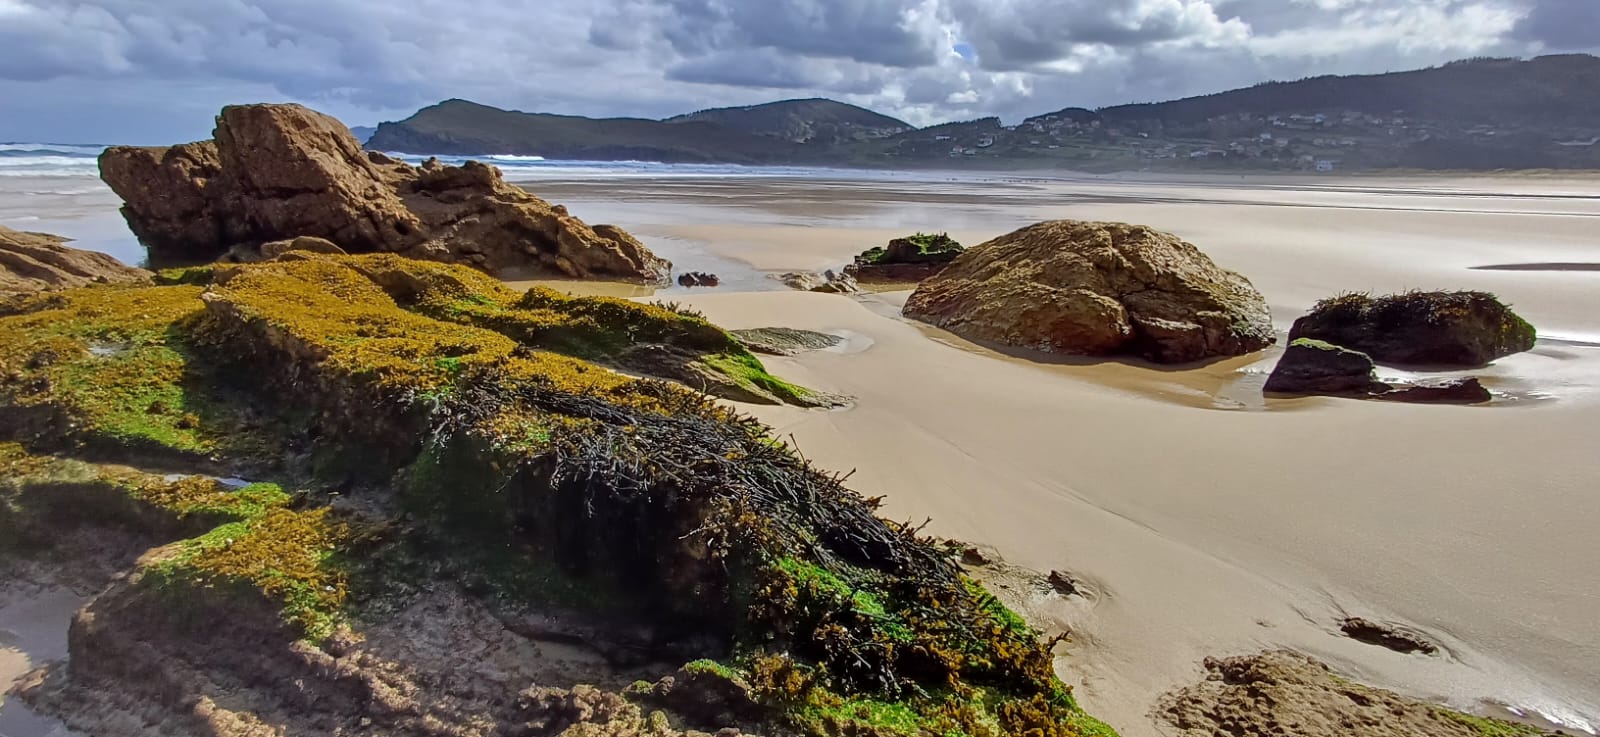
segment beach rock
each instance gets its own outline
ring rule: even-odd
[[[1266,301],[1245,277],[1217,266],[1191,243],[1141,225],[1060,220],[1035,224],[969,249],[937,275],[923,282],[907,302],[903,314],[974,340],[1049,352],[1100,356],[1131,355],[1162,363],[1182,363],[1254,352],[1275,341]]]
[[[856,294],[862,291],[855,279],[847,274],[841,274],[828,270],[821,273],[805,272],[791,272],[782,274],[775,277],[793,289],[823,293],[848,294]]]
[[[1386,388],[1376,380],[1373,360],[1365,354],[1321,341],[1303,338],[1292,341],[1266,382],[1264,389],[1267,393],[1299,395],[1363,395],[1382,391]]]
[[[1480,366],[1499,358],[1532,349],[1537,336],[1534,327],[1489,293],[1469,291],[1435,291],[1373,297],[1363,294],[1347,294],[1320,301],[1310,313],[1295,321],[1288,338],[1313,338],[1363,352],[1380,364],[1470,368]]]
[[[290,252],[315,253],[333,255],[347,255],[345,251],[329,240],[308,236],[303,236],[294,239],[270,242],[263,244],[260,248],[260,253],[263,258],[268,260],[277,259]]]
[[[1388,401],[1430,404],[1478,404],[1492,401],[1493,394],[1475,377],[1466,377],[1424,381],[1412,384],[1391,385],[1376,397]]]
[[[368,153],[339,121],[295,104],[257,104],[225,107],[217,120],[214,140],[161,148],[111,147],[100,158],[102,178],[125,202],[122,214],[156,263],[189,263],[215,260],[240,243],[249,246],[306,236],[320,237],[351,253],[391,252],[410,257],[467,264],[486,270],[518,268],[578,278],[606,278],[658,283],[665,281],[671,266],[619,228],[588,225],[560,208],[503,181],[498,169],[475,161],[453,168],[432,159],[419,168]]]
[[[811,331],[778,327],[771,327],[728,331],[731,335],[752,352],[780,356],[790,356],[805,352],[831,347],[839,344],[844,341],[837,336]]]
[[[1068,573],[1058,570],[1052,570],[1046,580],[1053,590],[1064,596],[1068,596],[1081,593],[1078,582]]]
[[[1339,677],[1321,662],[1294,651],[1272,651],[1256,655],[1205,659],[1206,680],[1161,697],[1154,715],[1171,726],[1176,737],[1284,737],[1482,737],[1488,734],[1539,736],[1541,731],[1491,719],[1473,717]]]
[[[1403,653],[1435,654],[1439,648],[1419,634],[1411,632],[1396,626],[1375,622],[1362,618],[1346,618],[1340,624],[1340,630],[1347,636],[1358,641],[1383,647]]]
[[[0,297],[108,283],[133,283],[150,281],[151,274],[144,270],[126,266],[109,255],[64,246],[68,239],[49,234],[17,231],[0,225]]]
[[[720,285],[720,279],[714,274],[696,271],[694,272],[686,272],[677,276],[677,282],[680,286],[688,288],[697,287],[716,287]]]
[[[882,283],[906,283],[919,282],[940,272],[966,249],[946,234],[919,234],[895,239],[885,247],[876,247],[859,254],[843,273],[862,281]]]

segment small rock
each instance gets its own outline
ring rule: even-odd
[[[720,285],[720,279],[714,274],[703,272],[693,271],[680,274],[677,278],[677,282],[680,286],[688,288],[699,287],[716,287]]]
[[[1344,634],[1358,641],[1383,647],[1403,653],[1420,652],[1426,654],[1434,654],[1438,650],[1437,646],[1416,634],[1403,631],[1395,627],[1362,618],[1347,618],[1342,621],[1340,628]]]
[[[961,555],[962,562],[968,565],[975,566],[982,566],[991,564],[995,561],[987,552],[976,546],[968,546],[962,550]]]
[[[1383,388],[1374,375],[1374,362],[1366,354],[1318,340],[1300,338],[1291,342],[1266,382],[1264,389],[1267,393],[1301,395],[1364,395]]]
[[[789,328],[773,327],[730,331],[730,334],[751,351],[770,355],[789,356],[804,352],[835,346],[842,342],[841,338],[829,334]]]
[[[1081,593],[1075,580],[1068,574],[1062,571],[1056,570],[1052,570],[1047,578],[1048,583],[1061,595],[1067,596]]]
[[[326,239],[312,236],[302,236],[291,239],[270,242],[263,244],[260,248],[260,255],[265,259],[270,260],[277,259],[290,252],[300,252],[336,255],[345,255],[345,251],[331,241]]]
[[[1478,404],[1492,401],[1493,396],[1476,377],[1466,377],[1428,381],[1415,384],[1395,386],[1376,396],[1380,399],[1399,402],[1441,404]]]

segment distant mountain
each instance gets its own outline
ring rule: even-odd
[[[730,130],[804,144],[828,144],[879,139],[914,130],[910,124],[860,107],[825,99],[786,100],[751,106],[710,109],[666,119],[668,123],[700,122],[714,124]]]
[[[1006,127],[997,117],[918,128],[859,107],[823,99],[789,100],[747,107],[706,110],[664,120],[602,119],[506,111],[455,99],[426,108],[402,122],[381,124],[367,144],[375,149],[444,154],[532,154],[550,158],[930,168],[1053,168],[1092,171],[1146,170],[1341,171],[1403,168],[1464,169],[1600,168],[1600,57],[1564,54],[1530,60],[1475,58],[1428,69],[1372,75],[1313,77],[1161,103],[1123,105],[1095,110],[1067,108]]]
[[[643,160],[669,162],[778,163],[802,157],[795,144],[731,130],[707,122],[668,123],[645,119],[623,118],[594,119],[586,117],[507,111],[462,100],[449,100],[419,111],[403,121],[381,123],[366,145],[372,149],[430,154],[463,155],[505,154],[542,156],[554,159],[609,160]]]
[[[364,144],[376,131],[376,127],[366,126],[351,126],[350,130],[355,137]]]

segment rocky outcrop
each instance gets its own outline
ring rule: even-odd
[[[1435,291],[1373,297],[1363,294],[1346,294],[1321,301],[1293,324],[1289,339],[1312,338],[1366,353],[1380,364],[1474,368],[1506,356],[1533,349],[1537,336],[1534,327],[1489,293],[1469,291]]]
[[[0,226],[0,297],[107,283],[136,283],[150,280],[150,272],[126,266],[109,255],[63,246],[67,239],[55,235],[18,231]]]
[[[1264,390],[1268,393],[1302,395],[1367,395],[1385,388],[1375,377],[1373,359],[1365,354],[1321,341],[1302,338],[1292,341],[1265,384]]]
[[[1060,220],[1038,223],[969,249],[939,274],[923,282],[907,302],[903,314],[974,340],[1049,352],[1098,356],[1132,355],[1163,363],[1182,363],[1253,352],[1273,343],[1274,335],[1265,299],[1242,275],[1218,267],[1195,246],[1169,234],[1138,225]]]
[[[770,327],[728,331],[732,336],[752,352],[770,355],[790,356],[805,352],[832,347],[842,343],[843,339],[835,335],[791,328]]]
[[[919,233],[912,236],[894,239],[885,247],[876,247],[859,254],[851,265],[845,268],[844,274],[862,281],[880,283],[913,283],[922,281],[940,272],[966,249],[961,244],[945,234],[936,235]]]
[[[475,161],[456,168],[431,160],[418,168],[363,149],[346,127],[332,118],[297,105],[263,104],[226,107],[218,118],[214,140],[162,148],[112,147],[100,156],[102,177],[125,202],[122,213],[156,264],[213,261],[241,243],[247,247],[304,236],[322,237],[350,253],[391,252],[410,257],[467,264],[486,270],[521,268],[578,278],[612,278],[656,283],[665,281],[671,266],[620,228],[588,225],[564,210],[503,181],[498,169]]]
[[[1155,715],[1170,725],[1178,737],[1210,737],[1224,734],[1236,737],[1263,737],[1290,734],[1300,737],[1482,737],[1489,734],[1522,737],[1535,737],[1543,732],[1531,727],[1468,715],[1340,678],[1321,662],[1293,651],[1274,651],[1251,656],[1205,659],[1206,680],[1161,698]]]
[[[782,274],[775,277],[791,288],[802,291],[837,294],[855,294],[863,291],[855,279],[847,273],[842,274],[828,270],[820,273],[806,272],[791,272]]]
[[[1377,399],[1413,403],[1450,404],[1473,404],[1492,401],[1492,394],[1474,377],[1387,383],[1377,380],[1373,358],[1364,353],[1306,337],[1292,341],[1265,384],[1264,391],[1269,394],[1286,395],[1319,395]]]

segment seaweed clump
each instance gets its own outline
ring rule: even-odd
[[[1368,354],[1377,363],[1406,366],[1477,367],[1509,355],[1533,349],[1537,337],[1535,328],[1492,294],[1475,291],[1413,291],[1404,293],[1374,297],[1363,293],[1346,293],[1319,301],[1308,314],[1296,320],[1288,336],[1291,342],[1305,337]]]
[[[196,519],[172,534],[183,538],[147,564],[129,596],[148,603],[101,615],[73,651],[107,643],[102,633],[119,611],[174,617],[244,601],[267,602],[288,634],[317,643],[360,619],[372,592],[406,588],[411,555],[474,571],[473,591],[498,604],[579,610],[619,631],[649,630],[629,648],[697,664],[692,673],[741,687],[749,703],[739,722],[810,734],[1078,735],[1110,732],[1081,711],[1052,670],[1052,646],[961,572],[948,553],[907,526],[878,519],[873,505],[772,437],[765,426],[683,385],[622,375],[594,361],[627,366],[646,344],[766,376],[758,361],[713,325],[662,308],[534,292],[518,295],[468,269],[382,256],[292,256],[276,262],[214,268],[208,284],[67,292],[0,321],[0,409],[31,418],[0,428],[20,445],[14,462],[31,473],[54,462],[31,453],[98,450],[122,459],[237,468],[301,480],[297,494],[259,485],[236,489],[198,475],[170,489],[135,471],[137,483],[109,482],[110,495],[157,507],[173,520]],[[335,503],[341,490],[368,500],[354,506]],[[104,343],[127,347],[107,356],[91,349]],[[93,390],[61,383],[74,375]]]

